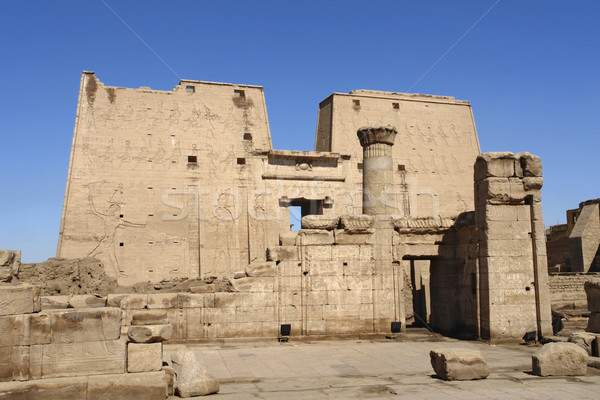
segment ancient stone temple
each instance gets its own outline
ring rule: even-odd
[[[57,254],[68,258],[92,256],[102,260],[107,272],[124,284],[178,278],[217,277],[230,281],[232,292],[210,292],[125,301],[123,296],[108,301],[125,309],[164,305],[174,327],[173,338],[187,340],[248,336],[312,336],[385,334],[405,329],[407,322],[426,324],[443,333],[490,339],[519,338],[527,331],[537,331],[539,337],[551,333],[541,201],[542,172],[540,159],[528,153],[481,153],[470,104],[450,97],[360,90],[333,94],[320,103],[314,151],[272,150],[263,89],[255,86],[183,80],[171,91],[107,87],[90,72],[83,72]],[[294,209],[302,216],[302,230],[289,230]]]

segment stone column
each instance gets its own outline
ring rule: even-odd
[[[481,337],[485,339],[520,339],[527,331],[537,331],[538,337],[552,336],[551,316],[545,243],[541,204],[542,167],[540,158],[527,153],[485,153],[477,158],[475,165],[475,223],[479,250],[480,314]]]
[[[391,126],[383,127],[363,127],[357,131],[357,135],[363,148],[363,214],[374,215],[374,240],[372,257],[373,261],[371,274],[373,295],[373,323],[374,333],[391,333],[391,322],[396,322],[396,315],[404,316],[404,305],[401,298],[399,304],[394,305],[394,267],[392,253],[394,232],[390,215],[396,211],[393,197],[387,198],[387,194],[393,191],[393,172],[392,149],[397,132],[395,128]],[[399,322],[404,326],[405,320],[401,317]]]
[[[357,135],[363,148],[363,214],[376,215],[392,214],[396,208],[389,205],[390,201],[386,199],[386,193],[393,188],[393,170],[392,149],[397,131],[393,126],[386,126],[384,127],[365,127],[361,128],[357,131]]]

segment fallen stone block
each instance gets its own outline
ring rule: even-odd
[[[275,262],[265,262],[261,263],[253,263],[249,265],[245,268],[245,274],[249,277],[273,277],[277,276],[277,271]]]
[[[159,325],[131,325],[128,329],[128,336],[130,340],[136,343],[150,343],[166,341],[170,339],[173,333],[173,326],[170,324],[163,324]]]
[[[11,282],[15,276],[17,276],[20,268],[21,252],[20,250],[0,250],[0,282]]]
[[[586,351],[576,344],[572,343],[549,343],[542,346],[542,348],[532,355],[532,373],[539,376],[574,376],[585,375],[587,371],[587,367],[588,355]]]
[[[162,343],[158,342],[159,343],[128,343],[127,348],[127,372],[132,373],[143,372],[160,371],[162,366],[162,352],[163,350]]]
[[[154,309],[152,310],[141,310],[134,313],[131,321],[131,325],[159,325],[168,324],[167,311],[162,309]]]
[[[431,364],[437,376],[444,380],[473,380],[486,378],[490,372],[488,365],[481,355],[479,351],[466,349],[438,349],[430,351]]]
[[[0,315],[26,314],[30,313],[39,312],[41,308],[40,288],[39,287],[26,284],[20,284],[18,285],[12,285],[0,286]]]
[[[199,396],[218,393],[220,386],[218,380],[208,373],[197,355],[192,350],[183,350],[171,355],[172,367],[175,374],[175,394],[181,397],[188,397]]]

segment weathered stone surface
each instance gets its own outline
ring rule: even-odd
[[[39,287],[26,284],[20,284],[18,285],[12,285],[0,286],[0,315],[23,314],[37,312],[41,311],[41,304],[40,291]]]
[[[244,277],[246,278],[236,279],[231,281],[232,290],[235,292],[274,292],[275,288],[275,278],[271,277]]]
[[[437,376],[445,380],[467,380],[484,379],[489,375],[490,371],[488,366],[479,351],[466,349],[437,349],[430,351],[431,364]]]
[[[526,152],[516,153],[515,157],[519,160],[523,172],[523,176],[528,177],[541,177],[543,173],[542,163],[540,157],[531,154]]]
[[[43,379],[39,379],[21,382],[9,382],[0,384],[0,399],[6,400],[104,400],[108,399],[115,400],[164,400],[167,395],[167,379],[166,374],[162,372],[139,373],[130,375],[118,374],[85,376]]]
[[[14,276],[18,275],[20,266],[21,254],[21,250],[0,250],[0,282],[11,282]]]
[[[298,260],[299,258],[298,247],[294,245],[290,246],[279,246],[269,247],[267,250],[267,261],[277,261]]]
[[[174,389],[175,381],[175,374],[174,369],[170,366],[164,366],[163,365],[162,370],[165,374],[165,378],[167,385],[167,396],[174,396],[175,393]],[[170,358],[168,361],[170,362]]]
[[[173,326],[170,324],[164,324],[160,325],[131,325],[128,329],[128,336],[130,340],[136,343],[149,343],[166,341],[170,339],[173,333]]]
[[[294,246],[295,244],[298,231],[285,231],[280,233],[279,234],[279,245],[282,246]]]
[[[246,277],[247,275],[245,271],[238,271],[233,274],[233,279],[238,279]]]
[[[148,294],[109,294],[107,297],[107,307],[118,307],[125,310],[132,309],[142,309],[147,307],[148,303]]]
[[[364,244],[369,245],[374,243],[374,237],[373,232],[365,231],[349,231],[342,229],[335,229],[334,232],[335,243],[342,245],[357,245]]]
[[[277,271],[276,267],[275,262],[264,262],[262,263],[254,263],[247,266],[245,270],[245,274],[249,277],[272,277],[277,276]]]
[[[334,243],[333,231],[322,230],[312,229],[301,229],[298,233],[296,240],[296,246],[307,245],[330,245]]]
[[[21,382],[8,382],[0,385],[0,399],[5,400],[62,400],[88,400],[87,395],[88,377],[69,377],[66,378],[39,379]]]
[[[92,308],[90,309],[81,309],[49,310],[46,312],[32,316],[32,335],[46,336],[48,339],[40,343],[65,343],[88,342],[117,340],[120,336],[122,313],[120,309],[114,308]]]
[[[59,296],[41,296],[41,308],[44,312],[46,310],[61,309],[65,309],[69,307],[69,296],[65,295]]]
[[[301,223],[302,229],[325,229],[330,230],[336,228],[338,224],[339,217],[335,216],[323,215],[307,215],[302,218]]]
[[[0,348],[0,382],[29,380],[30,346],[5,346]]]
[[[592,312],[600,312],[600,278],[594,278],[584,283],[584,289],[586,294],[587,300],[588,309]]]
[[[586,330],[587,332],[600,333],[600,312],[591,312],[588,320],[588,324]]]
[[[131,373],[143,372],[160,371],[162,364],[162,352],[163,350],[162,343],[158,342],[156,343],[128,343],[127,348],[127,371]]]
[[[135,311],[131,321],[131,325],[157,325],[168,324],[167,310],[159,309],[154,309],[152,310],[143,310]]]
[[[201,285],[199,286],[191,286],[189,289],[191,293],[199,294],[206,293],[213,293],[216,291],[214,285]],[[245,272],[244,275],[245,277]]]
[[[374,218],[370,215],[361,214],[359,215],[342,215],[340,218],[340,227],[345,230],[349,232],[363,232],[368,230],[372,227]]]
[[[175,385],[175,393],[181,397],[189,397],[206,395],[219,392],[220,386],[216,378],[209,374],[201,361],[193,351],[189,350],[183,350],[176,353],[172,354],[171,359],[176,378]]]
[[[68,303],[70,308],[91,308],[106,307],[107,302],[107,298],[104,296],[89,294],[91,295],[73,295],[68,297]]]
[[[542,346],[542,348],[532,355],[532,368],[533,374],[540,376],[572,376],[585,375],[587,372],[588,353],[575,343],[549,343]]]
[[[132,400],[136,399],[145,400],[163,400],[167,397],[168,385],[168,376],[162,371],[158,372],[149,372],[114,375],[104,375],[92,376],[88,377],[87,394],[86,400]]]
[[[125,373],[125,342],[121,340],[115,340],[111,341],[105,341],[51,344],[47,344],[43,345],[42,360],[42,378],[104,374],[121,373]]]

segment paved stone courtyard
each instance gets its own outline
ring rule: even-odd
[[[216,397],[220,399],[347,399],[354,398],[389,399],[597,399],[600,388],[600,370],[589,368],[586,377],[551,377],[543,378],[531,375],[531,355],[538,348],[515,345],[490,345],[480,342],[461,341],[445,338],[432,338],[412,333],[406,340],[360,340],[272,343],[274,342],[188,345],[201,355],[209,371],[221,381],[221,390]],[[429,351],[436,348],[466,348],[480,350],[490,367],[491,373],[487,380],[446,382],[435,377],[429,359]],[[183,345],[165,345],[165,352],[173,351]]]

